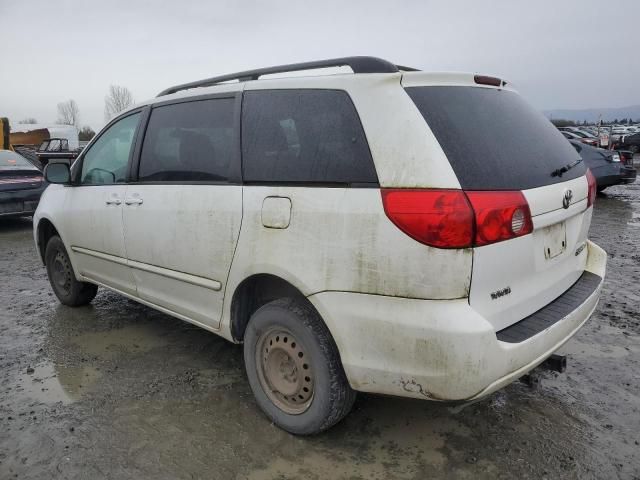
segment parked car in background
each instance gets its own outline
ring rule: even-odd
[[[575,140],[569,140],[572,145],[580,155],[587,166],[595,177],[597,185],[597,190],[601,192],[607,188],[614,185],[631,183],[635,181],[636,177],[636,169],[621,161],[620,153],[610,150],[606,150],[586,145],[579,141]]]
[[[621,135],[615,142],[614,140],[613,148],[618,149],[623,149],[628,150],[635,154],[636,153],[640,152],[640,133],[630,133],[625,135]]]
[[[588,239],[597,183],[576,152],[549,121],[501,79],[482,75],[420,72],[372,57],[351,57],[242,72],[171,87],[150,100],[119,114],[96,136],[72,166],[51,162],[44,171],[51,182],[34,218],[34,239],[58,299],[69,307],[89,304],[100,285],[243,345],[245,370],[257,404],[276,425],[295,434],[313,434],[331,427],[350,411],[357,391],[435,400],[472,400],[491,394],[540,365],[583,326],[596,307],[604,280],[607,253]],[[297,76],[261,79],[263,75],[349,65],[354,74]]]
[[[65,138],[51,138],[43,141],[39,146],[36,152],[36,155],[43,169],[51,160],[68,160],[71,164],[79,154],[80,150],[69,150],[69,141]]]
[[[634,152],[629,150],[617,150],[615,151],[619,154],[620,160],[625,166],[630,167],[635,167],[634,158]]]
[[[597,147],[599,142],[597,138],[591,137],[584,133],[579,131],[563,130],[561,132],[564,137],[570,140],[575,140],[591,146]]]
[[[584,138],[594,138],[597,136],[586,127],[558,127],[558,130],[562,131],[566,131],[575,133],[579,136],[583,137]]]
[[[41,196],[47,185],[41,172],[27,160],[15,152],[8,150],[0,150],[0,217],[32,216],[35,211]]]

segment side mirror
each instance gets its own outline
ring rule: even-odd
[[[71,184],[71,176],[69,164],[65,162],[56,162],[54,163],[49,163],[45,166],[44,171],[44,177],[48,183],[57,184]]]

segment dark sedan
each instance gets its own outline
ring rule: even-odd
[[[636,178],[636,169],[621,162],[619,152],[592,147],[576,140],[569,140],[572,145],[580,155],[588,168],[591,170],[596,180],[598,191],[602,191],[610,186],[621,184],[633,183]]]
[[[26,159],[13,151],[5,150],[0,150],[0,218],[8,217],[31,216],[36,210],[40,197],[47,185],[41,172]]]

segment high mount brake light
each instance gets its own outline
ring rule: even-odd
[[[506,85],[506,82],[504,82],[499,78],[490,76],[482,75],[475,75],[474,78],[475,83],[480,84],[494,86],[498,87]]]
[[[440,248],[466,248],[486,245],[525,235],[533,230],[530,209],[521,191],[473,191],[430,189],[382,189],[382,198],[385,212],[391,221],[406,234],[423,244]]]
[[[590,169],[587,169],[586,175],[588,184],[587,208],[594,204],[597,190],[597,183],[595,178]]]

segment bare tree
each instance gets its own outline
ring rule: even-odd
[[[57,123],[60,124],[78,126],[79,122],[79,109],[77,103],[72,99],[65,102],[58,103],[57,107],[58,111],[58,118]]]
[[[105,96],[105,121],[109,121],[119,113],[131,106],[134,102],[132,94],[127,87],[112,85],[109,88],[109,92],[107,96]]]
[[[18,122],[20,124],[36,124],[38,123],[36,119],[32,117],[28,117]]]

